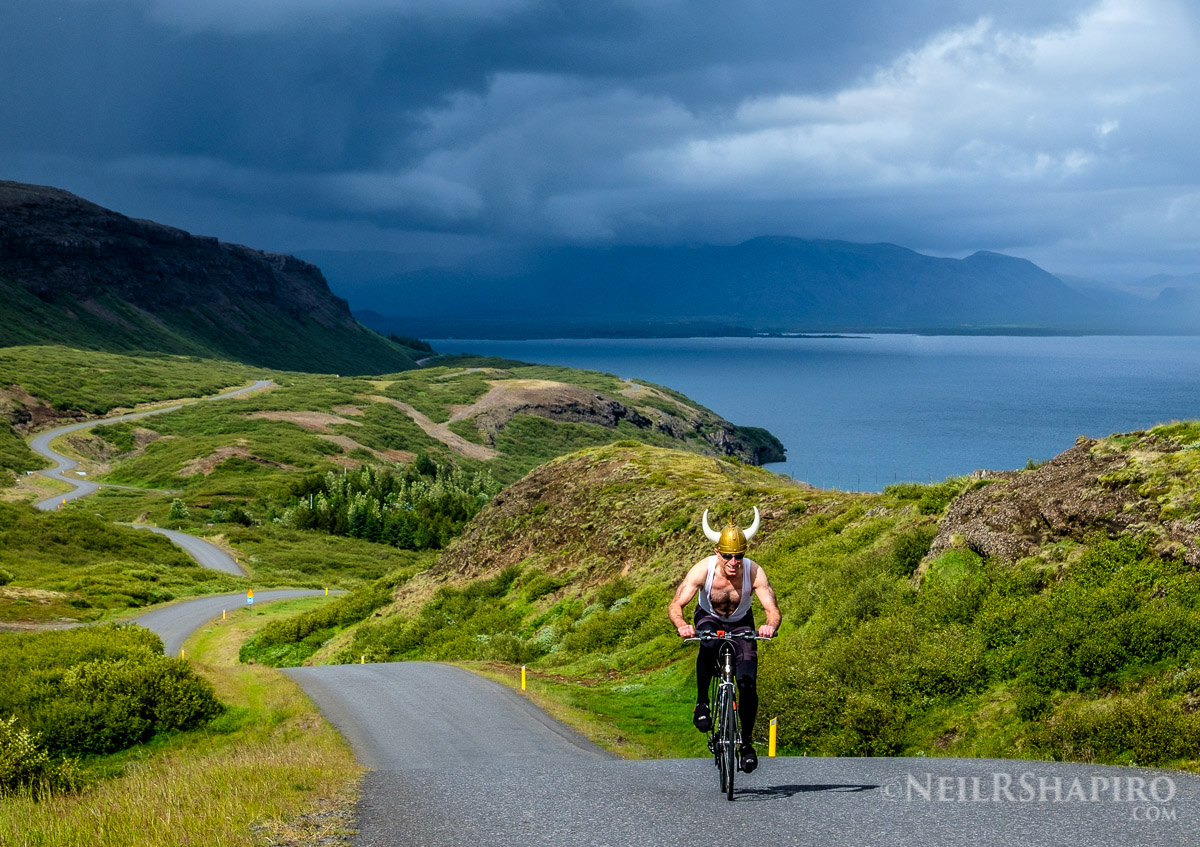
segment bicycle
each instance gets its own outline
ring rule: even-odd
[[[707,643],[718,642],[718,674],[713,678],[709,701],[712,706],[712,725],[708,737],[708,749],[714,756],[719,773],[721,790],[731,802],[734,798],[735,772],[740,769],[741,731],[737,711],[737,690],[735,674],[736,659],[734,645],[735,640],[759,641],[771,639],[761,637],[751,631],[729,632],[722,630],[699,630],[696,636],[683,639],[688,642]]]

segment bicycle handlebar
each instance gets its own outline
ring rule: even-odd
[[[729,632],[722,630],[713,631],[709,630],[699,630],[696,636],[686,638],[682,641],[689,642],[723,641],[742,640],[750,641],[767,640],[772,640],[773,637],[763,637],[752,631],[745,631]]]

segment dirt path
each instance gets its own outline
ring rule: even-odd
[[[377,395],[372,395],[363,398],[379,403],[387,403],[404,412],[427,434],[440,441],[456,453],[466,457],[482,460],[490,459],[499,455],[498,451],[486,446],[468,441],[450,430],[447,424],[436,423],[411,406],[401,401]]]

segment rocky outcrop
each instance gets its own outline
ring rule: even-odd
[[[530,415],[562,423],[584,423],[615,429],[623,422],[639,430],[656,432],[679,441],[704,442],[706,452],[737,458],[750,464],[785,461],[784,448],[777,438],[764,430],[736,426],[716,415],[673,400],[648,387],[638,386],[628,403],[582,386],[546,380],[508,380],[496,383],[490,391],[475,403],[458,411],[451,420],[471,419],[493,446],[498,433],[517,415]],[[651,394],[661,407],[636,406]]]
[[[984,556],[1010,562],[1035,554],[1047,544],[1064,540],[1081,542],[1099,533],[1113,538],[1123,533],[1149,533],[1162,553],[1179,554],[1191,565],[1200,567],[1200,524],[1164,509],[1165,495],[1187,479],[1168,457],[1182,449],[1178,443],[1151,433],[1135,433],[1128,437],[1137,439],[1131,447],[1081,437],[1075,446],[1038,468],[1019,472],[979,473],[980,486],[961,495],[946,509],[927,561],[955,546],[964,546]],[[1170,474],[1159,481],[1147,483],[1159,473]]]
[[[412,358],[404,349],[389,343],[354,321],[345,301],[332,295],[319,268],[290,256],[264,252],[112,212],[60,189],[0,181],[0,279],[37,299],[0,308],[22,306],[42,319],[33,338],[11,321],[2,321],[0,343],[65,343],[112,349],[142,348],[174,352],[218,355],[268,366],[314,370],[379,373],[412,367]]]

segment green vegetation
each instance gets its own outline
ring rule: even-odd
[[[276,667],[299,667],[342,630],[364,619],[391,602],[394,589],[413,575],[414,569],[396,572],[369,585],[362,586],[352,592],[318,608],[293,617],[272,621],[241,647],[239,657],[242,662],[255,662]]]
[[[151,315],[110,292],[99,292],[85,304],[66,294],[48,304],[20,286],[0,277],[0,349],[20,345],[60,345],[105,355],[164,355],[236,360],[263,367],[355,373],[404,370],[415,366],[415,359],[425,353],[381,336],[359,324],[339,321],[321,323],[303,314],[291,315],[247,298],[238,305],[235,316],[216,311],[204,304],[182,302]]]
[[[13,429],[8,421],[0,421],[0,488],[14,484],[16,474],[38,469],[46,466],[47,462],[31,450],[25,442]]]
[[[107,626],[63,631],[21,634],[0,633],[0,713],[16,717],[5,726],[0,760],[6,760],[10,780],[0,784],[0,793],[34,786],[44,777],[61,781],[62,772],[45,766],[49,760],[115,752],[143,742],[160,733],[192,729],[207,723],[223,711],[210,683],[196,675],[189,663],[163,656],[161,639],[149,631],[136,627]]]
[[[30,787],[0,800],[0,844],[66,847],[173,847],[183,844],[215,844],[248,847],[265,843],[348,845],[353,823],[354,785],[361,772],[344,740],[327,724],[298,686],[278,672],[262,667],[235,666],[240,642],[280,614],[293,614],[329,601],[322,597],[275,603],[239,611],[189,640],[186,650],[196,671],[209,681],[226,710],[200,730],[167,732],[124,752],[83,758],[72,773],[73,780],[84,783],[85,790],[49,796]]]
[[[328,473],[320,477],[310,477],[293,486],[291,501],[279,520],[283,525],[295,529],[315,529],[332,534],[360,538],[410,550],[443,548],[500,488],[488,473],[468,474],[460,469],[435,465],[423,454],[414,464],[400,472],[366,466],[352,473]]]
[[[57,515],[40,512],[28,506],[0,502],[0,567],[11,576],[0,599],[0,621],[52,622],[58,620],[97,620],[109,612],[170,601],[176,597],[235,590],[245,584],[244,580],[199,567],[188,555],[166,539],[153,533],[115,525],[99,518],[76,512]]]
[[[149,353],[123,355],[53,346],[0,347],[0,371],[4,371],[6,384],[17,385],[49,406],[61,410],[79,410],[100,416],[116,408],[131,408],[140,404],[211,395],[251,381],[261,372],[244,364],[196,357]]]
[[[689,724],[694,657],[665,622],[665,605],[687,565],[706,554],[695,520],[703,506],[742,515],[757,503],[765,514],[764,529],[751,554],[769,571],[784,613],[785,629],[761,651],[762,716],[778,718],[782,751],[815,755],[938,755],[1072,759],[1124,764],[1196,767],[1200,756],[1200,582],[1181,554],[1151,531],[1055,540],[1036,555],[1013,562],[985,559],[963,545],[927,557],[937,531],[935,522],[957,495],[990,483],[959,478],[935,484],[894,486],[878,496],[801,490],[748,467],[625,443],[589,450],[551,462],[506,492],[503,505],[487,507],[431,571],[408,582],[405,611],[353,624],[334,661],[432,659],[471,662],[502,678],[527,665],[536,693],[553,711],[630,756],[700,755],[702,742]],[[1189,450],[1151,457],[1142,452],[1132,470],[1166,508],[1176,508],[1197,477]]]
[[[0,502],[0,621],[21,621],[27,624],[47,624],[65,620],[94,621],[128,610],[202,594],[243,591],[250,587],[286,586],[351,588],[374,581],[391,572],[421,570],[428,566],[428,556],[354,539],[290,530],[274,524],[251,527],[230,524],[217,528],[242,553],[249,576],[241,577],[203,568],[179,548],[158,534],[118,525],[77,510],[53,515],[23,505]],[[111,496],[128,497],[128,492],[116,492]]]

